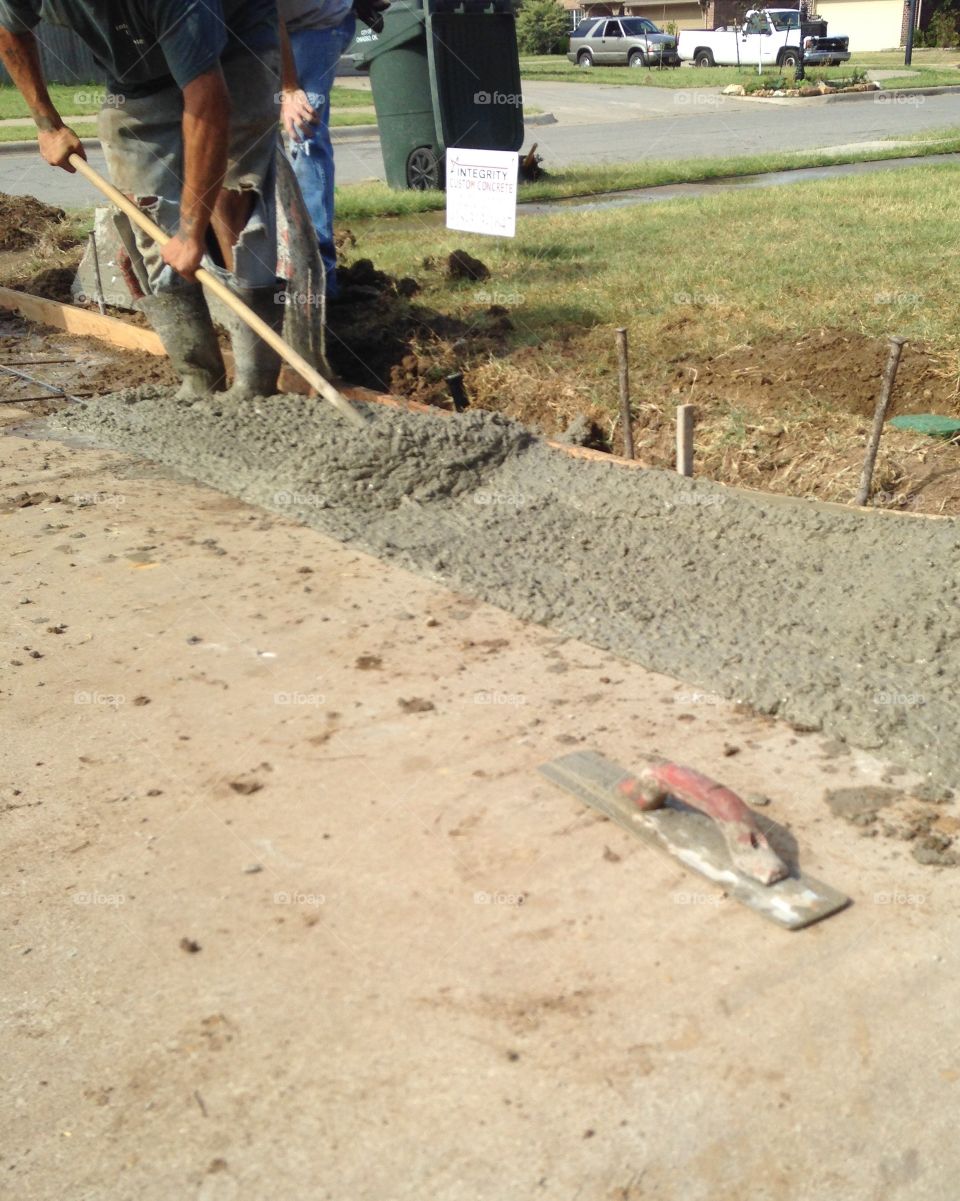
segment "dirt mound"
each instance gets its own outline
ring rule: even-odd
[[[335,372],[354,383],[380,392],[389,392],[449,409],[451,403],[444,377],[504,349],[504,335],[513,328],[502,309],[494,306],[472,322],[445,315],[412,300],[421,286],[409,276],[397,279],[375,268],[369,259],[361,259],[337,270],[342,300],[328,308],[328,355]]]
[[[47,205],[31,196],[12,196],[0,192],[0,250],[15,250],[29,248],[47,239],[61,246],[61,239],[66,230],[66,214],[64,210]]]
[[[738,348],[702,364],[683,354],[673,360],[675,382],[691,385],[691,364],[697,369],[696,389],[699,394],[710,391],[758,410],[782,407],[792,396],[799,400],[830,401],[833,408],[852,414],[872,416],[879,392],[880,379],[888,354],[888,343],[850,330],[820,329],[795,339],[775,338]],[[891,413],[927,411],[931,401],[946,401],[953,389],[942,365],[924,350],[907,344],[901,359]]]
[[[802,335],[770,335],[705,356],[691,352],[692,334],[703,316],[686,314],[666,318],[651,345],[657,346],[651,370],[631,372],[634,443],[638,459],[650,466],[672,468],[675,454],[675,405],[691,402],[696,408],[695,473],[705,478],[772,492],[850,503],[855,493],[889,343],[854,330],[821,328]],[[464,381],[474,405],[500,412],[555,438],[582,415],[603,435],[591,445],[623,453],[615,372],[608,330],[602,329],[557,334],[549,345],[519,346],[506,354],[470,357]],[[882,439],[871,500],[873,506],[934,513],[960,513],[960,455],[954,445],[887,426]],[[957,366],[949,355],[937,355],[921,344],[906,344],[890,414],[928,412],[958,416]]]
[[[51,299],[66,304],[72,304],[71,286],[76,276],[76,268],[71,266],[45,268],[25,280],[13,282],[13,287],[30,294]]]

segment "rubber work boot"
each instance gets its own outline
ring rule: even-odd
[[[268,397],[276,394],[281,359],[279,354],[234,313],[230,311],[228,325],[234,357],[234,381],[222,398],[226,402],[249,399],[255,396]],[[253,288],[239,286],[231,280],[233,291],[250,309],[278,334],[282,332],[284,317],[284,285],[281,283]]]
[[[141,298],[138,305],[161,340],[181,383],[175,399],[182,400],[199,399],[223,388],[225,383],[225,366],[204,295],[199,285],[192,285]]]

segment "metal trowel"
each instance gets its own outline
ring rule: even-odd
[[[663,852],[721,887],[727,894],[784,928],[800,929],[843,909],[850,902],[848,896],[791,868],[776,854],[759,826],[756,816],[733,791],[696,771],[657,756],[645,755],[640,770],[632,772],[594,752],[574,752],[540,766],[540,774],[631,832],[643,842]]]

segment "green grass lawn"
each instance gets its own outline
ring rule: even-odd
[[[51,84],[48,88],[54,104],[63,115],[94,114],[100,109],[105,92],[104,84],[91,83],[87,84],[67,85]],[[17,89],[10,84],[0,85],[0,119],[31,116],[28,107]]]
[[[757,76],[756,69],[734,67],[655,69],[651,68],[601,67],[582,70],[561,56],[521,57],[521,75],[526,80],[543,81],[610,83],[626,86],[649,86],[665,88],[720,87],[732,83],[742,83]],[[904,68],[919,73],[893,82],[893,86],[916,87],[942,86],[951,83],[960,85],[960,50],[950,51],[921,49],[914,52],[912,68]],[[854,55],[850,61],[837,68],[813,68],[809,71],[830,80],[848,77],[854,67],[872,70],[903,68],[903,53],[897,52],[870,52]],[[774,76],[780,74],[779,69],[771,67],[764,72]],[[891,87],[891,81],[883,81],[883,87]]]
[[[960,128],[906,136],[907,146],[892,144],[888,150],[871,149],[857,152],[787,151],[759,155],[709,159],[652,161],[641,163],[562,169],[535,183],[521,184],[518,195],[521,202],[560,200],[662,185],[765,173],[808,166],[960,152]],[[381,182],[343,186],[337,189],[336,209],[339,220],[351,221],[377,217],[401,216],[440,210],[446,206],[444,192],[393,191]]]
[[[960,337],[955,304],[960,285],[960,208],[953,201],[960,184],[960,165],[930,164],[885,174],[796,184],[784,189],[725,192],[694,199],[584,213],[563,210],[518,223],[516,238],[495,239],[446,230],[439,223],[350,221],[356,243],[351,253],[396,276],[414,275],[423,285],[415,303],[466,325],[482,345],[472,358],[469,340],[422,335],[413,349],[441,382],[444,372],[462,368],[475,403],[558,428],[577,413],[590,413],[606,433],[616,429],[617,379],[614,330],[628,329],[640,459],[671,463],[673,406],[690,398],[697,406],[698,475],[780,491],[849,501],[855,488],[869,416],[849,406],[854,385],[874,403],[888,334],[909,338],[911,354],[928,354],[935,373],[910,402],[914,411],[956,412]],[[929,475],[933,440],[886,432],[877,486],[897,490],[907,471],[909,490]],[[815,342],[829,334],[817,378],[790,383],[791,350],[802,339]],[[458,247],[483,260],[491,276],[480,283],[448,279],[441,264]],[[483,351],[491,304],[505,306],[512,324],[502,345]],[[947,447],[942,466],[960,488],[960,458]],[[724,386],[709,389],[710,365],[727,359]],[[864,374],[864,345],[875,346],[876,365]],[[773,360],[754,357],[753,347],[776,347]],[[911,369],[901,373],[898,396],[905,398]]]
[[[675,307],[675,294],[710,293],[723,309],[723,321],[709,320],[689,332],[692,339],[726,344],[753,338],[760,329],[806,328],[840,321],[882,336],[890,328],[890,309],[874,302],[875,295],[908,292],[921,301],[897,314],[900,333],[960,350],[960,325],[956,320],[956,298],[960,289],[960,260],[952,250],[960,241],[960,207],[952,201],[960,187],[960,164],[923,164],[898,172],[800,183],[778,190],[745,190],[639,207],[592,211],[589,217],[564,209],[519,223],[515,239],[486,238],[413,222],[352,224],[359,253],[400,276],[426,255],[441,255],[461,245],[484,260],[492,272],[487,289],[502,287],[522,295],[520,341],[558,335],[565,326],[631,323],[641,345],[650,345],[644,329]],[[454,308],[471,305],[477,285],[458,282],[439,286]],[[627,249],[639,246],[656,271],[637,271],[637,255]]]
[[[88,114],[95,115],[101,106],[105,91],[103,84],[90,83],[74,85],[50,85],[51,98],[60,113],[65,116]],[[333,86],[331,93],[331,111],[356,108],[371,108],[373,102],[369,90]],[[0,119],[31,116],[26,104],[16,87],[9,84],[0,86]],[[352,122],[340,122],[347,125]]]
[[[916,75],[910,74],[884,79],[881,85],[883,89],[888,90],[899,88],[924,88],[946,86],[960,86],[960,71],[955,67],[951,69],[946,67],[942,69],[924,69],[921,73],[919,79]]]

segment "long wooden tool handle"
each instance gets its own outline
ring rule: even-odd
[[[212,291],[242,320],[268,344],[347,419],[357,426],[365,426],[363,419],[340,392],[231,291],[223,282],[204,268],[199,268],[196,273],[197,280]],[[161,246],[170,241],[170,237],[134,203],[105,179],[80,155],[74,153],[69,156],[70,164],[129,218]]]

